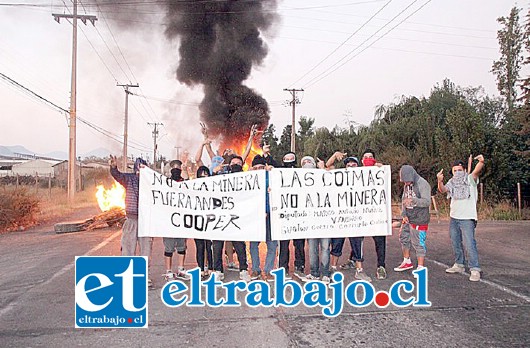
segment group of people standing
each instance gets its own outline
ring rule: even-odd
[[[475,237],[477,218],[476,206],[478,177],[484,165],[484,157],[480,155],[474,158],[479,161],[472,172],[468,174],[463,161],[454,161],[452,168],[452,178],[444,184],[443,170],[437,174],[438,190],[451,198],[450,223],[450,235],[455,257],[455,264],[446,270],[447,273],[462,273],[465,269],[466,253],[472,281],[480,280],[480,269]],[[278,246],[278,267],[283,268],[289,279],[290,240],[276,241],[271,240],[268,194],[265,206],[267,210],[266,225],[266,258],[262,272],[259,251],[259,242],[250,241],[251,268],[249,272],[247,258],[247,243],[240,241],[215,241],[195,239],[197,265],[205,278],[212,274],[221,282],[224,278],[223,248],[227,269],[238,270],[240,279],[246,281],[261,279],[273,281],[270,271],[274,270]],[[418,270],[423,267],[427,250],[426,243],[428,227],[430,219],[431,185],[409,165],[403,165],[400,169],[400,180],[404,185],[402,197],[402,218],[399,238],[402,248],[403,262],[393,270],[399,272],[414,269],[409,250],[415,249]],[[331,282],[331,272],[342,270],[355,270],[355,279],[371,282],[372,278],[364,271],[364,237],[349,237],[351,251],[346,263],[339,264],[346,238],[326,238],[308,239],[310,270],[306,272],[305,239],[293,239],[295,261],[293,274],[303,281],[319,280],[325,283]],[[141,159],[137,159],[134,165],[134,173],[122,173],[117,169],[115,157],[111,156],[109,161],[111,175],[126,189],[126,211],[127,219],[124,224],[121,243],[123,255],[134,255],[138,243],[139,255],[151,257],[152,237],[138,237],[139,168],[147,163]],[[204,140],[196,154],[197,178],[243,171],[245,162],[258,129],[253,125],[245,152],[240,156],[229,150],[225,150],[222,156],[215,155],[205,128],[203,128]],[[337,150],[326,162],[306,155],[300,161],[300,168],[334,169],[337,163],[342,163],[347,169],[361,166],[383,166],[376,159],[373,149],[365,149],[360,159]],[[185,280],[190,279],[184,268],[186,252],[186,238],[164,238],[165,279],[169,281],[176,278]],[[275,167],[294,168],[298,166],[295,153],[287,152],[279,163],[271,156],[269,143],[261,143],[262,153],[253,158],[249,170],[270,170]],[[376,279],[385,279],[387,275],[385,262],[386,254],[386,236],[373,236],[377,260]],[[189,180],[186,165],[179,160],[173,160],[167,165],[166,174],[176,181]],[[202,163],[202,156],[205,148],[212,162],[209,168]],[[176,268],[173,267],[173,253],[177,252]],[[238,266],[234,263],[233,256],[234,250],[237,256]]]

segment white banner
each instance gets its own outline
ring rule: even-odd
[[[391,226],[392,221],[390,184],[391,176],[390,165],[379,167],[375,166],[341,169],[327,171],[319,169],[274,169],[270,172],[271,226],[273,240],[281,240],[337,237],[391,235],[392,231]]]
[[[265,220],[266,216],[265,199],[266,190],[265,183],[265,171],[253,171],[220,175],[180,182],[174,181],[146,167],[140,170],[138,236],[198,238],[212,240],[245,241],[265,241]]]

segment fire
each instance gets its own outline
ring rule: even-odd
[[[260,147],[254,144],[254,141],[251,146],[251,149],[247,158],[243,166],[243,168],[245,171],[249,168],[253,158],[257,155],[262,153],[262,151]],[[227,147],[227,148],[231,148],[236,154],[241,155],[245,152],[246,147],[247,143],[247,139],[243,140],[236,141]]]
[[[107,211],[115,207],[125,209],[125,191],[124,187],[115,181],[110,189],[105,189],[104,185],[98,185],[97,188],[96,196],[99,206],[102,211]]]

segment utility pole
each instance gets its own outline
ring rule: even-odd
[[[148,125],[150,125],[154,126],[154,129],[152,133],[153,135],[154,144],[153,155],[153,165],[155,164],[156,160],[157,142],[156,142],[158,134],[157,126],[162,125],[164,124],[160,123],[149,123],[148,121]]]
[[[127,152],[128,130],[128,97],[131,92],[129,91],[129,87],[139,87],[139,85],[137,84],[117,84],[117,86],[124,87],[125,95],[125,106],[124,129],[123,153],[122,158],[123,156],[123,169],[122,167],[123,172],[127,172]]]
[[[95,27],[96,16],[90,15],[77,15],[77,0],[73,0],[73,15],[59,14],[51,14],[59,24],[61,18],[72,19],[73,32],[72,55],[71,93],[70,106],[69,131],[69,153],[68,176],[68,199],[69,203],[73,203],[76,189],[76,178],[75,174],[76,164],[76,76],[77,54],[77,19],[79,18],[86,25],[88,19]]]
[[[292,100],[288,103],[292,106],[292,119],[291,140],[291,150],[294,154],[295,150],[295,106],[296,104],[300,104],[300,102],[296,96],[297,91],[298,92],[302,92],[305,90],[301,89],[284,89],[284,91],[286,91],[290,92],[292,96]]]
[[[181,146],[175,146],[174,148],[178,149],[177,150],[177,154],[176,159],[180,160],[180,152]]]

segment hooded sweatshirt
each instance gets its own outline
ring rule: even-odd
[[[408,207],[402,206],[402,215],[408,217],[410,223],[417,225],[425,225],[429,223],[430,219],[431,187],[429,183],[417,173],[413,167],[409,165],[405,165],[401,167],[400,174],[400,181],[405,182],[412,182],[411,186],[406,185],[403,193],[402,198],[412,198],[412,204]]]

